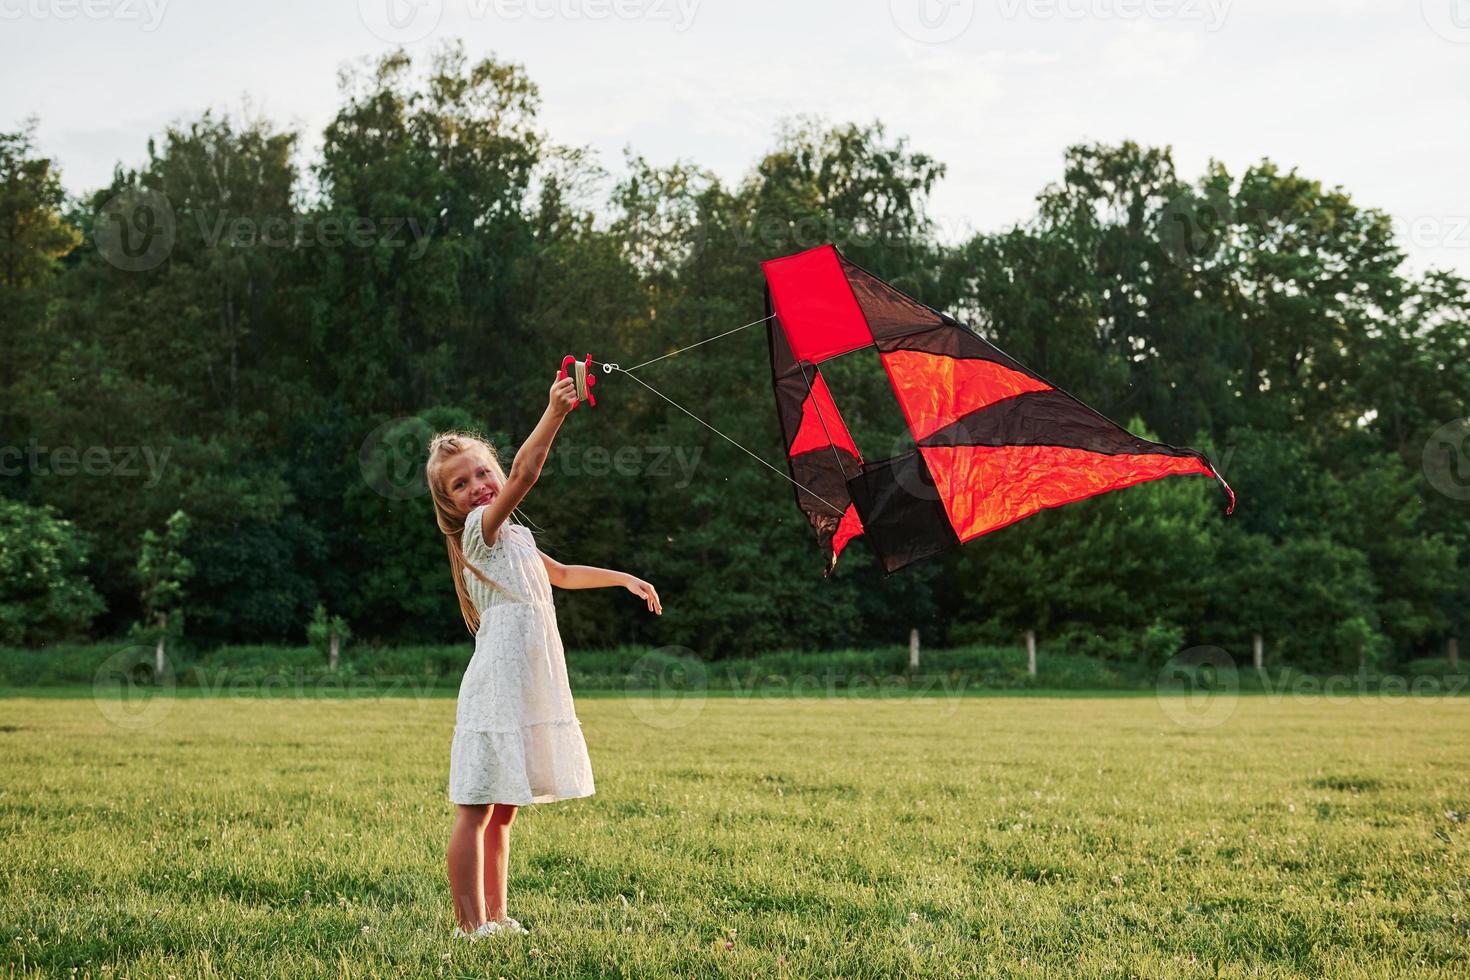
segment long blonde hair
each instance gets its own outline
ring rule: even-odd
[[[458,512],[443,483],[443,468],[451,460],[466,452],[482,451],[504,486],[506,474],[493,447],[478,434],[461,430],[437,432],[429,442],[426,475],[438,527],[444,535],[455,588],[464,621],[472,636],[478,632],[480,616],[465,584],[463,571],[467,568],[485,584],[495,589],[503,588],[488,578],[464,556],[462,540],[467,514]]]

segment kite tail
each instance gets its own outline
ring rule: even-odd
[[[1228,496],[1229,501],[1225,511],[1226,516],[1233,514],[1236,504],[1236,495],[1220,473],[1211,465],[1211,470],[1220,485]]]

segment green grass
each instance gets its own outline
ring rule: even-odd
[[[0,959],[6,975],[51,977],[376,976],[1131,976],[1465,976],[1470,970],[1470,815],[1470,699],[1238,697],[1218,724],[1185,697],[773,698],[727,696],[700,698],[578,698],[598,785],[592,798],[523,808],[513,833],[511,910],[534,934],[472,945],[454,944],[443,853],[452,811],[444,796],[453,698],[14,698],[0,701]]]

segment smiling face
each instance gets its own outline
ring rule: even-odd
[[[447,494],[463,515],[476,507],[488,503],[499,493],[502,484],[499,467],[495,465],[483,449],[471,448],[451,459],[443,468],[444,487]]]

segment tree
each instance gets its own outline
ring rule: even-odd
[[[337,670],[341,645],[350,639],[351,632],[343,616],[329,615],[325,604],[319,602],[316,606],[311,620],[306,628],[309,643],[319,651],[325,651],[328,656],[328,664],[331,671]]]
[[[162,677],[166,669],[165,652],[166,640],[182,635],[184,627],[184,583],[194,574],[194,566],[181,552],[192,522],[183,511],[177,511],[167,520],[164,533],[160,535],[150,529],[144,533],[136,567],[136,579],[140,587],[139,597],[146,619],[134,624],[131,634],[137,638],[155,643],[155,677]]]
[[[0,496],[0,645],[35,646],[68,638],[87,630],[94,616],[104,608],[103,600],[84,576],[89,550],[88,537],[70,521],[59,518],[51,507],[32,507]]]
[[[18,399],[14,389],[23,372],[46,352],[45,306],[60,265],[58,260],[80,243],[81,233],[61,216],[65,197],[60,176],[50,159],[34,156],[35,120],[30,120],[20,132],[0,133],[0,350],[5,354],[0,359],[0,446],[20,442],[15,436],[22,420],[14,414]],[[6,492],[16,485],[6,480]]]

